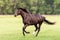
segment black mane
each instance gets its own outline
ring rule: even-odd
[[[25,9],[23,8],[16,8],[19,10],[20,9],[27,13],[29,12]]]

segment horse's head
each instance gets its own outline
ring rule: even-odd
[[[20,7],[19,9],[18,7],[17,10],[16,10],[14,15],[15,17],[19,15],[20,15],[21,11]]]
[[[15,17],[19,15],[21,15],[21,13],[22,11],[28,13],[28,11],[26,9],[22,8],[17,8],[17,10],[16,10],[14,15]]]

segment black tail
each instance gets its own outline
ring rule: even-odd
[[[53,23],[48,21],[48,20],[45,19],[44,21],[47,23],[52,25],[56,23],[54,21]]]

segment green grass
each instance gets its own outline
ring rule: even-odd
[[[39,34],[37,37],[33,36],[33,34],[32,34],[34,31],[35,27],[34,26],[30,26],[26,28],[27,29],[25,30],[30,32],[30,34],[26,34],[26,36],[23,36],[22,31],[22,29],[23,25],[21,16],[16,17],[16,18],[12,15],[0,15],[0,40],[60,40],[60,15],[43,15],[47,17],[45,18],[48,19],[50,21],[54,22],[55,20],[56,24],[54,25],[49,25],[45,23],[42,24],[40,33]]]

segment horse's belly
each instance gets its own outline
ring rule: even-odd
[[[37,21],[30,21],[31,26],[32,25],[40,23]]]
[[[39,23],[39,19],[37,18],[33,18],[35,19],[26,20],[25,18],[24,23],[25,24],[31,25],[38,24]]]

